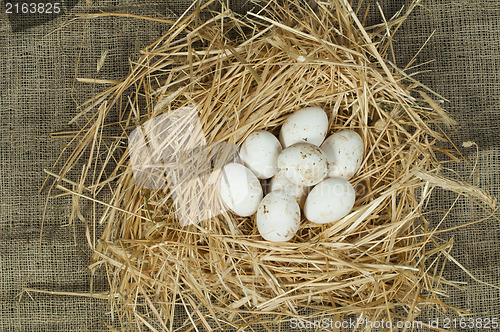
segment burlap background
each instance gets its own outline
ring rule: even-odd
[[[78,128],[66,124],[78,112],[75,106],[98,92],[102,87],[74,82],[75,77],[119,79],[128,73],[128,59],[136,59],[138,50],[166,31],[166,25],[132,19],[113,17],[77,21],[58,30],[54,30],[78,12],[112,11],[170,17],[180,14],[186,6],[187,1],[144,2],[110,1],[81,1],[73,7],[74,3],[62,3],[67,13],[35,27],[33,17],[18,24],[9,20],[3,2],[0,21],[0,184],[0,331],[44,331],[107,330],[105,323],[117,326],[111,319],[106,301],[82,297],[21,292],[23,287],[66,292],[88,292],[91,276],[87,268],[89,255],[81,223],[67,227],[71,201],[67,197],[49,201],[41,244],[40,235],[46,192],[37,193],[45,176],[42,169],[49,169],[67,141],[50,137],[48,133]],[[398,66],[404,66],[435,29],[435,34],[418,58],[417,63],[436,60],[417,69],[433,71],[418,75],[418,79],[451,101],[444,106],[461,125],[449,133],[456,143],[473,140],[479,144],[481,157],[473,180],[499,197],[500,167],[500,122],[498,118],[500,101],[500,0],[460,0],[452,1],[424,0],[423,7],[417,8],[398,34],[395,47]],[[500,225],[493,218],[479,224],[441,235],[446,239],[453,237],[455,244],[451,254],[480,279],[499,286]],[[451,289],[446,302],[472,312],[473,318],[500,317],[500,291],[473,280],[450,262],[445,272],[447,278],[468,283],[462,291]],[[459,200],[445,226],[455,226],[485,216],[481,210],[465,200]],[[429,209],[447,209],[454,197],[438,190]],[[388,18],[409,1],[382,1],[381,5]],[[94,292],[106,291],[106,280],[101,276],[94,276]],[[454,165],[454,170],[465,176],[470,174],[474,163]],[[105,50],[108,54],[101,70],[97,73],[97,62]],[[475,148],[464,149],[467,156],[475,158]],[[369,21],[376,24],[381,18],[374,14]],[[439,212],[432,215],[435,223],[439,222]]]

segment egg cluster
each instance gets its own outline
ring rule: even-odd
[[[339,131],[326,138],[328,127],[328,119],[326,113],[319,107],[307,107],[296,112],[287,118],[280,130],[279,138],[266,131],[256,131],[250,134],[241,146],[240,155],[244,164],[232,163],[224,166],[219,184],[221,198],[227,207],[239,216],[250,216],[256,213],[256,222],[260,235],[268,241],[288,241],[295,235],[299,228],[301,217],[301,209],[309,221],[320,224],[332,222],[340,219],[350,212],[355,202],[355,190],[348,180],[357,172],[363,158],[364,148],[362,139],[356,132],[348,129]]]

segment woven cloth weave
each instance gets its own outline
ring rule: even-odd
[[[77,130],[83,122],[67,125],[79,111],[76,106],[99,92],[104,86],[75,82],[75,77],[119,80],[127,74],[130,60],[137,59],[139,50],[166,32],[168,26],[158,22],[122,17],[107,17],[70,21],[76,13],[93,12],[113,12],[135,14],[161,18],[175,18],[189,6],[189,1],[174,0],[170,1],[90,1],[62,2],[63,13],[51,20],[37,20],[33,17],[13,18],[6,14],[3,2],[0,17],[0,229],[0,331],[72,331],[76,330],[107,331],[109,326],[120,327],[116,317],[111,316],[107,301],[87,297],[23,292],[23,287],[61,292],[88,293],[91,281],[95,293],[107,291],[105,275],[91,275],[88,268],[90,254],[85,237],[85,227],[78,221],[67,227],[71,209],[71,197],[65,196],[49,200],[41,237],[42,217],[46,202],[47,191],[39,192],[46,175],[42,170],[50,168],[69,139],[51,137],[50,133]],[[457,145],[465,141],[475,141],[479,147],[479,160],[470,181],[491,192],[497,198],[500,194],[500,0],[460,0],[450,1],[424,0],[399,30],[394,44],[397,65],[404,68],[434,31],[433,36],[417,57],[416,63],[426,63],[412,71],[423,71],[415,77],[449,100],[444,106],[461,125],[447,132]],[[440,234],[441,238],[455,240],[450,254],[478,279],[490,284],[500,285],[500,223],[490,218],[480,223]],[[443,274],[449,279],[465,283],[462,290],[450,288],[446,303],[468,311],[476,318],[500,318],[500,291],[473,279],[451,261]],[[465,199],[459,199],[443,225],[443,229],[487,217],[486,213]],[[452,170],[466,178],[472,174],[477,151],[473,146],[462,151],[471,162],[454,165]],[[428,210],[447,210],[457,196],[437,190]],[[411,1],[382,1],[381,6],[387,18]],[[368,21],[374,24],[382,20],[374,9]],[[429,215],[434,226],[440,221],[438,213]],[[97,73],[100,59],[105,60]],[[242,6],[243,2],[235,2],[235,7]],[[186,317],[180,314],[178,319],[184,321]],[[285,325],[282,330],[293,330]]]

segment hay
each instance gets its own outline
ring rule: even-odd
[[[53,186],[73,197],[73,216],[88,224],[87,239],[94,253],[91,269],[105,268],[109,280],[111,312],[125,329],[133,324],[154,329],[243,329],[253,324],[283,323],[286,328],[290,319],[315,320],[328,317],[340,320],[352,314],[371,320],[416,320],[423,307],[442,308],[446,287],[459,285],[442,277],[452,244],[439,239],[437,229],[431,229],[424,213],[426,203],[437,186],[469,197],[488,210],[495,209],[495,201],[487,193],[464,182],[444,178],[440,173],[441,163],[436,155],[448,156],[451,162],[461,160],[459,150],[441,148],[449,139],[440,126],[455,124],[425,92],[430,90],[393,65],[392,37],[418,2],[382,24],[365,29],[358,17],[367,17],[352,9],[347,1],[317,2],[273,1],[256,4],[253,12],[241,17],[228,9],[223,2],[212,0],[202,5],[195,1],[193,8],[172,25],[168,33],[145,49],[127,77],[84,104],[73,122],[88,119],[71,141],[72,152],[58,173],[48,172],[56,179]],[[299,232],[289,243],[272,243],[261,240],[252,218],[240,218],[226,212],[195,225],[180,227],[172,192],[168,189],[145,189],[136,185],[126,144],[131,130],[153,118],[196,104],[207,143],[230,142],[239,145],[251,131],[263,129],[275,132],[290,113],[304,106],[317,105],[328,111],[331,132],[346,128],[355,129],[363,138],[366,150],[362,168],[351,181],[358,191],[355,207],[349,215],[332,224],[318,225],[302,220]],[[106,210],[90,222],[80,213],[79,201],[82,197],[103,205]],[[66,176],[83,156],[89,157],[78,179],[70,180]],[[187,312],[188,320],[178,323],[175,318],[179,308]],[[96,222],[106,228],[97,242],[94,235]],[[111,199],[103,202],[99,197],[105,189],[111,191]],[[119,135],[105,134],[109,127],[120,127]],[[117,111],[118,119],[110,117]]]

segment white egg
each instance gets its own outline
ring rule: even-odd
[[[318,146],[324,141],[328,128],[328,118],[325,112],[320,107],[309,107],[298,110],[287,118],[281,128],[279,137],[280,141],[284,148],[288,147],[296,143],[303,142],[312,144]]]
[[[357,171],[361,164],[364,152],[364,147],[362,139],[355,131],[346,129],[329,136],[321,146],[328,159],[328,177],[342,177],[349,180]]]
[[[272,192],[265,196],[258,208],[256,218],[256,222],[259,232],[264,239],[270,241],[288,241],[295,235],[299,228],[301,218],[299,205],[293,197],[280,191]]]
[[[335,177],[324,180],[313,188],[307,197],[304,207],[304,213],[307,219],[312,222],[321,224],[336,221],[347,215],[351,210],[355,201],[355,192],[353,187],[345,178]]]
[[[222,171],[219,183],[219,190],[221,198],[227,207],[236,214],[240,216],[250,216],[256,212],[263,196],[263,193],[261,185],[259,181],[251,171],[243,165],[235,163],[230,163],[225,166]]]
[[[275,136],[268,132],[259,130],[251,133],[241,146],[240,154],[243,161],[248,168],[260,179],[266,179],[270,178],[278,172],[277,161],[278,156],[282,150],[281,144]]]
[[[285,171],[280,171],[271,179],[269,187],[269,192],[276,191],[280,191],[293,197],[294,197],[301,207],[303,206],[306,196],[307,191],[307,187],[294,184],[288,180],[284,172]]]
[[[317,184],[325,178],[327,174],[327,157],[317,146],[307,143],[296,143],[282,151],[278,158],[278,168],[283,171],[287,179],[294,184],[301,186],[311,186]]]

